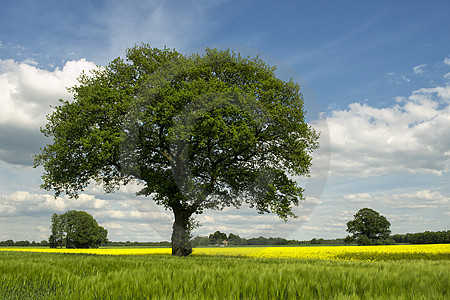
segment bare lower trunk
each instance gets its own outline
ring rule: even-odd
[[[181,210],[175,209],[173,210],[175,218],[175,221],[173,225],[172,242],[172,255],[177,256],[187,256],[192,253],[192,246],[190,242],[189,221],[190,214],[185,210]]]

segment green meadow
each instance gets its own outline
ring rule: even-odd
[[[117,256],[16,252],[0,251],[0,299],[207,299],[449,299],[450,261],[446,260],[429,261],[418,260],[380,261],[379,262],[319,260],[251,258],[219,257],[177,257],[157,255],[133,256],[121,255]]]

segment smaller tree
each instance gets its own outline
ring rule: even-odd
[[[214,245],[215,244],[220,244],[225,240],[227,240],[227,236],[226,234],[219,231],[217,231],[213,234],[210,234],[209,236],[210,244]]]
[[[107,242],[107,230],[100,226],[98,224],[94,218],[88,212],[72,210],[60,215],[56,214],[52,214],[52,233],[49,238],[50,247],[56,248],[58,245],[62,248],[64,244],[68,248],[98,248],[100,244]]]
[[[0,242],[1,247],[2,246],[14,246],[14,244],[15,244],[13,240],[12,241],[11,239],[6,241]]]
[[[51,232],[52,232],[49,238],[49,244],[51,248],[57,248],[58,246],[61,248],[63,247],[64,231],[64,226],[62,216],[55,213],[54,213],[51,218],[52,223],[51,228]]]
[[[351,237],[356,240],[359,246],[360,245],[383,244],[386,238],[388,238],[391,232],[389,229],[391,225],[387,219],[374,210],[367,208],[361,208],[354,216],[354,220],[348,222],[346,231],[354,235]]]
[[[228,243],[231,245],[240,245],[242,244],[242,240],[239,235],[238,235],[231,233],[228,236]]]

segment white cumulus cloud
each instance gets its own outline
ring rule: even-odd
[[[99,210],[103,208],[107,205],[107,201],[99,199],[92,195],[85,194],[81,194],[78,199],[71,199],[67,197],[60,197],[56,198],[49,194],[34,194],[27,191],[17,191],[7,195],[0,195],[0,215],[5,216],[33,216],[49,214],[56,212],[60,213],[69,210],[77,209],[82,210]]]
[[[67,98],[71,97],[66,88],[77,84],[76,78],[80,75],[83,70],[87,71],[96,67],[92,62],[88,62],[84,59],[76,61],[70,61],[66,63],[62,69],[57,68],[53,71],[49,71],[40,69],[28,61],[19,63],[12,60],[0,60],[0,124],[13,124],[21,127],[34,128],[41,125],[45,122],[45,116],[50,110],[49,106],[53,104],[57,104],[59,98]]]
[[[38,129],[46,123],[46,115],[51,112],[50,105],[57,105],[60,98],[71,100],[72,96],[68,93],[67,88],[77,84],[77,78],[83,70],[87,71],[96,67],[94,63],[82,60],[67,62],[62,69],[57,68],[52,71],[44,70],[37,67],[29,61],[19,63],[13,60],[0,60],[0,160],[13,164],[29,165],[32,161],[31,155],[36,154],[45,141],[43,136]]]
[[[398,173],[412,173],[439,174],[450,171],[450,156],[448,155],[450,147],[450,136],[447,131],[450,126],[450,86],[418,89],[408,98],[391,107],[381,108],[373,107],[367,104],[353,103],[345,110],[336,110],[318,120],[313,126],[320,131],[321,127],[328,126],[330,140],[331,154],[330,175],[351,175],[359,177],[364,177]]]

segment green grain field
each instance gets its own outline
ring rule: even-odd
[[[17,252],[0,251],[0,299],[176,299],[449,299],[450,260],[410,260],[369,262],[365,261],[350,261],[217,257],[176,257],[156,255],[136,256],[107,256],[95,255]]]

